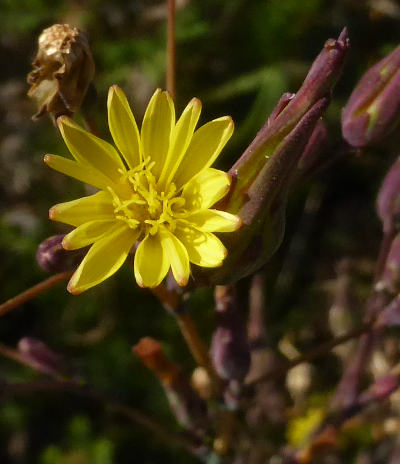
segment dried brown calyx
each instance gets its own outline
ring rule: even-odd
[[[47,113],[54,119],[62,115],[72,116],[80,107],[90,84],[94,76],[95,66],[86,36],[76,28],[65,24],[55,24],[42,32],[38,40],[38,51],[33,64],[34,69],[28,76],[27,80],[31,87],[27,95],[36,101],[39,111],[33,116],[34,120]]]

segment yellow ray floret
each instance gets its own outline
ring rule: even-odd
[[[215,232],[232,232],[240,227],[241,221],[236,215],[210,208],[227,194],[231,179],[226,173],[210,167],[233,133],[233,123],[231,117],[222,117],[209,122],[195,131],[201,110],[201,101],[193,98],[176,122],[174,103],[168,93],[158,89],[149,102],[140,132],[124,93],[119,87],[112,86],[108,96],[108,119],[110,131],[116,147],[86,131],[67,117],[58,118],[59,129],[74,159],[68,159],[54,155],[46,155],[45,162],[53,169],[100,189],[99,193],[51,207],[50,218],[76,227],[63,239],[63,247],[68,250],[91,246],[88,252],[69,282],[68,289],[72,294],[78,294],[100,283],[115,273],[123,264],[134,245],[138,242],[134,260],[134,272],[137,283],[143,287],[154,287],[160,284],[170,269],[178,284],[182,286],[187,284],[190,274],[190,263],[205,267],[216,267],[222,264],[227,251]]]

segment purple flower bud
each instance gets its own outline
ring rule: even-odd
[[[376,288],[380,290],[384,289],[392,293],[400,292],[400,235],[397,235],[393,241],[389,252],[386,261],[382,276],[380,281],[376,284]]]
[[[247,337],[247,331],[246,324],[239,310],[235,289],[231,286],[217,286],[215,290],[215,295],[217,318],[217,328],[213,336],[211,348],[211,353],[215,369],[220,376],[224,379],[242,381],[247,374],[250,367],[250,349]]]
[[[240,216],[243,223],[241,228],[236,232],[225,238],[224,242],[230,252],[221,267],[207,273],[208,282],[214,284],[231,283],[255,272],[265,263],[281,244],[283,237],[285,225],[285,215],[288,192],[295,174],[298,161],[317,122],[329,103],[329,99],[326,97],[318,100],[276,148],[274,153],[259,171],[258,175],[246,189],[246,193],[240,200],[238,196],[231,199],[226,210]]]
[[[231,283],[254,272],[263,265],[281,244],[285,225],[285,213],[287,196],[294,177],[299,160],[317,124],[329,103],[331,91],[341,73],[349,46],[346,28],[337,40],[329,39],[316,59],[297,94],[284,94],[274,111],[248,148],[230,170],[233,180],[230,192],[221,203],[221,209],[239,215],[243,222],[242,228],[224,239],[229,252],[223,266],[211,271],[200,271],[198,275],[199,282],[218,284]]]
[[[348,143],[356,147],[363,147],[377,142],[387,135],[395,126],[400,116],[400,45],[393,52],[376,64],[365,73],[351,95],[349,100],[342,113],[342,128],[343,136]]]
[[[384,179],[382,186],[378,195],[377,204],[377,213],[383,223],[384,232],[394,231],[399,229],[400,209],[400,158],[398,158],[392,166]]]
[[[41,341],[31,337],[24,337],[19,342],[17,347],[19,352],[25,361],[36,370],[50,376],[59,378],[60,377],[69,377],[69,370],[62,356],[56,353]]]
[[[317,123],[307,144],[302,154],[298,163],[298,168],[301,172],[303,174],[313,170],[319,166],[320,156],[324,149],[327,141],[328,136],[328,132],[325,124],[321,118]]]
[[[39,246],[36,255],[36,259],[40,267],[45,271],[53,273],[62,272],[72,270],[76,267],[83,258],[88,248],[78,250],[68,251],[62,247],[62,241],[65,235],[55,235],[57,236],[52,236],[43,241]]]
[[[301,87],[295,95],[287,94],[283,96],[269,119],[250,145],[229,172],[237,179],[229,204],[234,209],[237,202],[236,198],[245,196],[248,188],[258,175],[269,157],[274,156],[279,145],[286,140],[287,136],[296,126],[299,122],[312,108],[317,102],[329,95],[341,73],[349,46],[348,31],[344,29],[337,40],[329,39],[323,49],[314,62]]]

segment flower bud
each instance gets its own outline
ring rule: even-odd
[[[69,371],[63,358],[52,350],[42,342],[32,337],[23,337],[18,344],[18,350],[26,363],[36,370],[50,376],[58,378],[69,377]]]
[[[278,147],[285,142],[287,137],[300,121],[312,108],[317,102],[329,95],[341,73],[349,46],[347,30],[344,29],[337,40],[329,39],[323,49],[314,62],[301,87],[295,95],[285,94],[272,114],[251,144],[232,168],[230,172],[235,178],[236,183],[231,194],[229,205],[235,210],[243,202],[249,187],[255,180],[266,163],[266,159],[274,156]]]
[[[242,228],[223,240],[229,251],[223,266],[200,276],[199,281],[215,284],[231,283],[254,272],[264,264],[280,245],[283,238],[285,223],[285,213],[287,197],[300,158],[317,124],[328,105],[330,100],[330,93],[342,70],[349,45],[346,28],[337,40],[328,40],[324,48],[315,61],[296,95],[286,94],[282,97],[274,111],[248,148],[229,171],[233,179],[230,192],[220,205],[221,208],[240,217],[243,223]]]
[[[226,380],[232,380],[243,381],[250,367],[250,349],[247,337],[247,328],[244,319],[240,313],[236,293],[234,287],[230,286],[216,286],[215,291],[215,295],[217,318],[217,328],[213,336],[211,348],[211,353],[215,369],[220,376]]]
[[[163,387],[169,402],[172,411],[178,422],[187,429],[194,430],[204,423],[206,419],[206,406],[202,399],[198,396],[191,386],[189,381],[183,374],[179,366],[167,359],[160,344],[155,340],[149,337],[144,337],[139,342],[132,350],[140,359],[146,367],[150,369],[157,376]]]
[[[320,156],[324,149],[327,141],[328,135],[327,127],[321,118],[317,123],[307,144],[302,154],[298,163],[298,169],[300,174],[304,175],[314,170],[319,167],[321,159],[321,156]]]
[[[27,80],[31,87],[27,95],[36,101],[39,111],[33,116],[35,120],[47,112],[54,120],[63,115],[71,116],[80,108],[89,86],[94,76],[95,66],[86,36],[79,30],[66,24],[56,24],[43,31],[38,40],[38,52],[33,64],[34,69],[28,76]]]
[[[68,271],[75,269],[84,256],[88,248],[70,251],[65,250],[62,246],[62,241],[65,235],[55,235],[57,236],[52,236],[43,241],[39,246],[36,255],[36,259],[40,267],[45,271],[53,273]]]
[[[349,100],[342,113],[342,128],[343,136],[348,143],[356,147],[363,147],[378,142],[394,128],[400,116],[400,45],[393,52],[370,68],[361,79],[352,93]]]
[[[385,233],[396,231],[400,229],[400,158],[398,158],[392,166],[384,179],[383,183],[378,195],[377,204],[377,213],[383,224],[383,229]]]

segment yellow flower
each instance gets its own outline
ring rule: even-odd
[[[228,174],[210,167],[232,135],[233,123],[231,117],[222,117],[211,121],[194,131],[201,112],[201,101],[192,98],[176,123],[174,105],[168,93],[158,89],[149,102],[140,133],[124,93],[119,87],[112,86],[108,96],[108,118],[111,134],[120,154],[112,145],[87,132],[67,117],[58,118],[59,128],[74,160],[54,155],[46,155],[45,162],[54,169],[100,189],[96,194],[54,206],[50,211],[50,219],[77,227],[63,239],[63,247],[69,251],[92,245],[90,249],[69,282],[68,289],[72,294],[78,294],[100,283],[112,275],[121,267],[135,243],[139,241],[134,258],[134,271],[136,280],[141,287],[154,287],[159,285],[171,267],[174,278],[180,286],[187,285],[190,273],[190,262],[203,267],[216,267],[221,265],[228,251],[212,232],[231,232],[240,227],[241,221],[236,215],[210,208],[227,193],[230,183]]]

